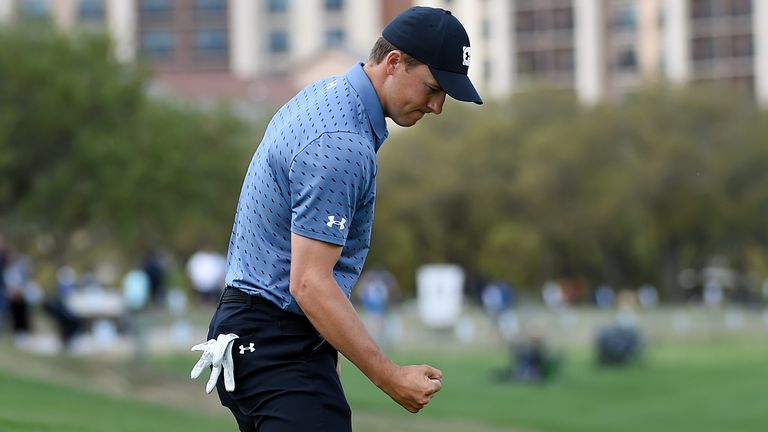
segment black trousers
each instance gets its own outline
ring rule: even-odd
[[[321,337],[306,317],[285,311],[268,301],[228,287],[224,292],[209,329],[208,339],[215,338],[220,334],[235,333],[240,337],[234,341],[232,349],[234,365],[235,391],[226,392],[222,377],[218,378],[217,389],[221,403],[233,412],[241,432],[300,432],[304,431],[323,432],[351,432],[351,411],[345,397],[336,369],[338,358],[337,351]]]

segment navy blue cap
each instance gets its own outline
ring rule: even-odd
[[[385,28],[382,35],[388,42],[415,59],[427,65],[442,89],[454,99],[482,104],[483,102],[467,75],[471,57],[469,38],[462,24],[449,11],[437,8],[423,7],[412,7],[394,18]]]

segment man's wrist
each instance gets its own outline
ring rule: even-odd
[[[389,384],[396,373],[400,366],[385,357],[385,361],[383,366],[375,369],[375,376],[370,377],[373,384],[387,393],[388,388],[390,387]]]

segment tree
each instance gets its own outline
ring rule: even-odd
[[[73,237],[87,238],[90,246],[104,245],[134,255],[146,245],[157,245],[185,255],[207,242],[225,248],[243,173],[257,141],[255,131],[225,110],[203,111],[175,102],[148,98],[145,91],[147,74],[140,67],[120,64],[111,56],[112,48],[104,34],[61,34],[43,26],[0,28],[0,219],[6,235],[29,250],[37,237],[53,238],[51,254],[57,260],[73,252]]]
[[[508,103],[475,109],[449,105],[441,117],[426,120],[416,128],[398,133],[380,150],[379,197],[371,262],[394,269],[406,287],[412,287],[414,270],[421,262],[450,261],[493,278],[501,278],[532,288],[551,278],[579,277],[595,283],[607,282],[618,288],[632,288],[648,282],[662,287],[667,298],[680,298],[676,274],[685,267],[701,268],[712,255],[723,254],[745,270],[767,255],[765,220],[768,216],[765,166],[768,161],[768,146],[764,145],[766,113],[759,110],[751,99],[737,93],[704,87],[676,88],[660,86],[640,89],[620,103],[606,103],[593,108],[579,107],[571,94],[537,90],[518,95]]]

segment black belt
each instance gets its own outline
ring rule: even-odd
[[[255,304],[261,304],[274,305],[274,303],[262,297],[251,295],[233,287],[226,287],[221,298],[220,303],[238,303],[247,304],[249,307]]]

